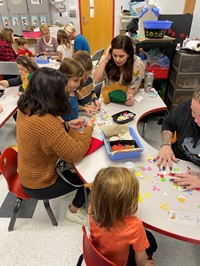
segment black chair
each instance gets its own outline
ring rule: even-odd
[[[95,65],[97,65],[100,59],[103,54],[105,49],[103,48],[95,52],[91,58],[91,60],[94,61],[92,62],[97,61]]]

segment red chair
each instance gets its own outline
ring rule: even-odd
[[[76,266],[80,266],[82,264],[83,258],[87,266],[115,266],[117,265],[113,263],[107,259],[102,255],[98,252],[92,244],[90,240],[87,235],[85,227],[83,225],[82,229],[83,235],[83,253],[80,257]]]
[[[0,170],[4,177],[5,177],[8,187],[9,191],[13,193],[17,198],[14,207],[12,216],[8,227],[8,231],[13,231],[14,226],[23,200],[26,199],[31,199],[31,197],[29,196],[24,192],[20,183],[18,174],[17,169],[17,156],[18,154],[16,150],[10,147],[6,149],[5,149],[1,155],[0,158]],[[49,200],[43,200],[44,204],[45,207],[51,221],[54,226],[57,226],[58,224],[53,213],[49,203]]]

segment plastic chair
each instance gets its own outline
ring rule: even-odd
[[[105,49],[103,48],[95,52],[93,56],[91,58],[92,61],[97,61],[95,65],[97,65],[100,59],[103,54]]]
[[[4,177],[5,177],[8,187],[9,191],[14,194],[17,198],[14,207],[10,222],[8,227],[8,231],[13,231],[16,220],[23,200],[26,199],[31,199],[31,197],[29,196],[24,192],[20,183],[18,174],[17,169],[17,159],[18,155],[17,150],[11,147],[7,147],[3,152],[0,157],[0,170]],[[56,226],[58,225],[49,203],[48,199],[44,200],[43,201],[46,210],[53,225]]]
[[[87,266],[115,266],[117,265],[113,263],[100,254],[95,248],[92,244],[90,240],[87,235],[85,227],[83,225],[82,229],[83,235],[83,253],[79,258],[78,262],[76,266],[80,266],[82,264],[83,258]]]

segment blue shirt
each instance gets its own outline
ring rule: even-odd
[[[68,121],[78,118],[78,102],[77,97],[75,94],[74,96],[70,96],[69,98],[69,102],[71,106],[71,114],[69,115],[64,115],[61,117],[65,120],[63,121]]]
[[[79,34],[78,34],[75,39],[74,44],[74,48],[75,52],[79,50],[83,50],[88,52],[89,53],[90,53],[90,49],[89,44],[85,37],[83,35]]]

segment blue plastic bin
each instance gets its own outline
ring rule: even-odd
[[[146,20],[142,23],[144,24],[144,28],[149,29],[166,29],[164,30],[170,29],[171,26],[173,22],[172,21],[164,20]]]
[[[36,63],[39,64],[46,64],[50,63],[50,59],[45,59],[41,57],[43,56],[40,56],[36,58]]]
[[[111,160],[122,160],[136,158],[140,157],[142,151],[143,153],[144,149],[144,148],[137,135],[133,128],[129,127],[130,134],[135,142],[137,143],[138,148],[141,148],[141,150],[132,150],[124,152],[114,152],[116,153],[111,152],[110,148],[105,136],[104,132],[102,130],[102,135],[105,147],[108,154]]]

